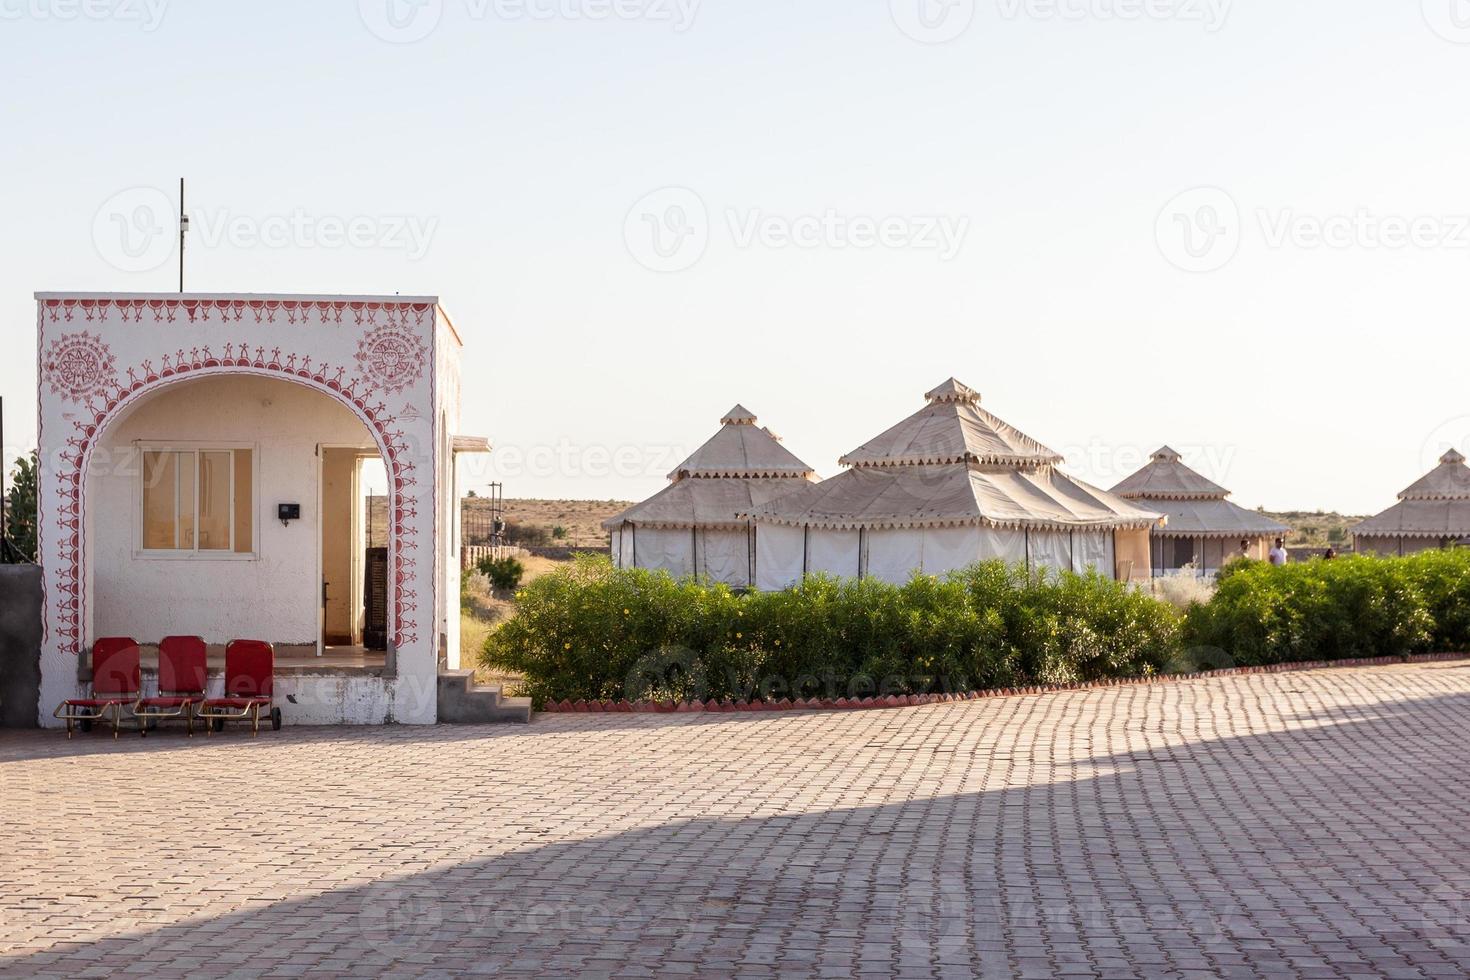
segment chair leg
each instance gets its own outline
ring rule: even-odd
[[[120,707],[115,705],[112,708],[112,724],[115,742],[119,738],[120,720]]]
[[[194,716],[192,706],[185,705],[185,714],[188,738],[192,738],[194,733]]]
[[[65,720],[66,724],[67,737],[70,741],[73,736],[73,728],[74,722],[69,712]]]
[[[256,738],[258,736],[259,724],[259,706],[258,704],[253,707],[252,726],[252,738]]]

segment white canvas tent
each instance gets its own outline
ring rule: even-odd
[[[721,429],[669,476],[671,486],[604,523],[610,533],[613,560],[617,566],[665,570],[679,577],[694,576],[739,587],[752,585],[754,557],[751,526],[744,515],[778,497],[809,486],[816,476],[812,468],[785,448],[771,430],[757,427],[755,416],[739,404],[721,420]]]
[[[1285,536],[1291,529],[1261,514],[1248,510],[1228,501],[1230,492],[1184,464],[1179,453],[1166,445],[1153,454],[1150,463],[1114,487],[1111,493],[1166,514],[1167,524],[1153,528],[1151,535],[1151,564],[1155,575],[1164,575],[1192,564],[1202,575],[1216,572],[1228,561],[1241,554],[1240,542],[1247,542],[1249,557],[1265,561],[1273,538]]]
[[[1399,503],[1354,527],[1353,532],[1357,552],[1385,555],[1405,555],[1452,546],[1470,541],[1470,467],[1466,467],[1466,457],[1452,448],[1441,458],[1437,467],[1399,495]]]
[[[1066,476],[1055,468],[1062,457],[980,407],[979,394],[953,379],[928,393],[923,409],[840,460],[848,471],[754,509],[757,587],[772,590],[790,587],[806,575],[870,576],[899,584],[916,572],[940,574],[986,559],[1000,558],[1035,569],[1098,570],[1110,576],[1147,577],[1147,534],[1160,515]]]

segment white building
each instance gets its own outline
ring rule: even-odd
[[[807,574],[824,573],[842,577],[869,576],[899,584],[915,573],[940,574],[987,559],[1001,559],[1033,569],[1096,570],[1112,578],[1149,578],[1148,533],[1162,515],[1070,478],[1056,468],[1062,457],[982,408],[977,392],[952,379],[927,394],[925,407],[841,460],[847,472],[754,509],[757,585],[766,591],[790,587]]]
[[[768,429],[758,428],[756,416],[739,404],[723,417],[718,432],[669,476],[670,487],[603,523],[610,533],[613,558],[616,566],[665,570],[679,577],[694,576],[739,587],[750,587],[754,580],[755,547],[750,521],[742,517],[764,503],[808,486],[816,477],[812,468],[785,448]]]
[[[40,402],[40,549],[46,588],[41,707],[44,720],[62,699],[86,693],[89,647],[98,636],[128,636],[149,645],[168,635],[203,635],[215,653],[232,638],[267,640],[277,647],[277,700],[289,723],[434,723],[438,666],[459,666],[456,452],[489,448],[459,434],[459,336],[435,298],[224,295],[39,294],[38,303]],[[376,460],[386,474],[390,519],[382,530],[365,527],[363,473]],[[368,553],[370,535],[387,551]]]

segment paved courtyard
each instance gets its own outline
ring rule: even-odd
[[[0,735],[0,972],[5,975],[294,976],[454,975],[603,976],[1465,977],[1470,967],[1470,662],[1215,679],[890,711],[818,714],[541,717],[528,728],[305,730],[205,738]]]

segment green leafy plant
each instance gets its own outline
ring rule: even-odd
[[[520,585],[525,573],[525,566],[516,557],[507,557],[496,559],[487,556],[479,561],[476,567],[490,582],[493,589],[502,593],[514,592]]]
[[[8,486],[4,534],[8,547],[0,548],[0,562],[15,563],[33,563],[37,556],[37,486],[38,464],[36,451],[19,459]]]

